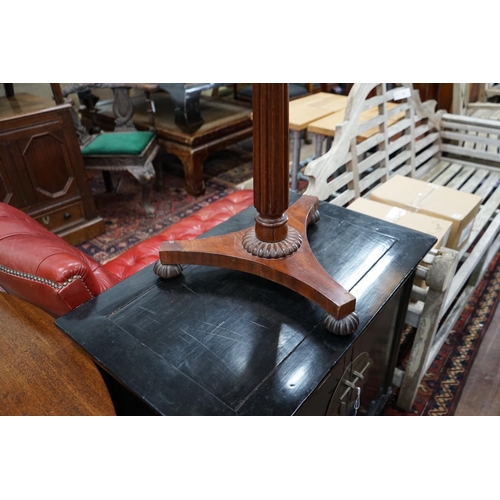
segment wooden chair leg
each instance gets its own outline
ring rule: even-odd
[[[156,191],[162,191],[164,186],[163,187],[164,182],[163,171],[162,163],[159,158],[158,156],[152,161],[155,172],[155,183],[154,183]]]
[[[141,185],[142,193],[142,205],[148,217],[155,217],[155,210],[151,202],[150,198],[151,186],[153,185],[155,178],[155,171],[152,162],[147,162],[144,166],[132,167],[127,169]]]
[[[113,186],[111,173],[109,171],[103,170],[102,173],[105,186],[106,192],[113,192]]]

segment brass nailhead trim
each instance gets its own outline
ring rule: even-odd
[[[76,275],[70,278],[62,284],[53,281],[48,279],[14,270],[13,270],[2,265],[0,265],[0,271],[4,272],[4,273],[20,277],[37,282],[49,285],[53,288],[57,289],[61,289],[76,279],[82,279],[81,275]]]

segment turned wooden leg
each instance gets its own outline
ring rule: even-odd
[[[155,211],[153,206],[150,200],[150,194],[152,185],[155,179],[155,170],[153,166],[152,162],[147,162],[144,166],[132,167],[128,168],[128,171],[137,179],[141,186],[142,192],[142,205],[148,217],[155,217]]]

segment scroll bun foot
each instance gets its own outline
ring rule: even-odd
[[[308,225],[312,225],[317,223],[320,219],[320,214],[319,210],[316,209],[311,211],[307,222]]]
[[[177,264],[161,264],[160,260],[157,260],[154,265],[153,271],[157,275],[162,278],[167,279],[175,277],[181,274],[183,269],[181,265]]]
[[[339,320],[335,319],[332,315],[328,314],[327,315],[324,320],[324,324],[329,331],[336,335],[344,336],[352,334],[356,330],[359,325],[359,318],[355,311],[350,314]]]

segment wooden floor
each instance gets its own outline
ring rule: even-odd
[[[470,372],[456,410],[455,416],[500,416],[500,306],[496,311],[488,329],[483,339],[472,368]]]

